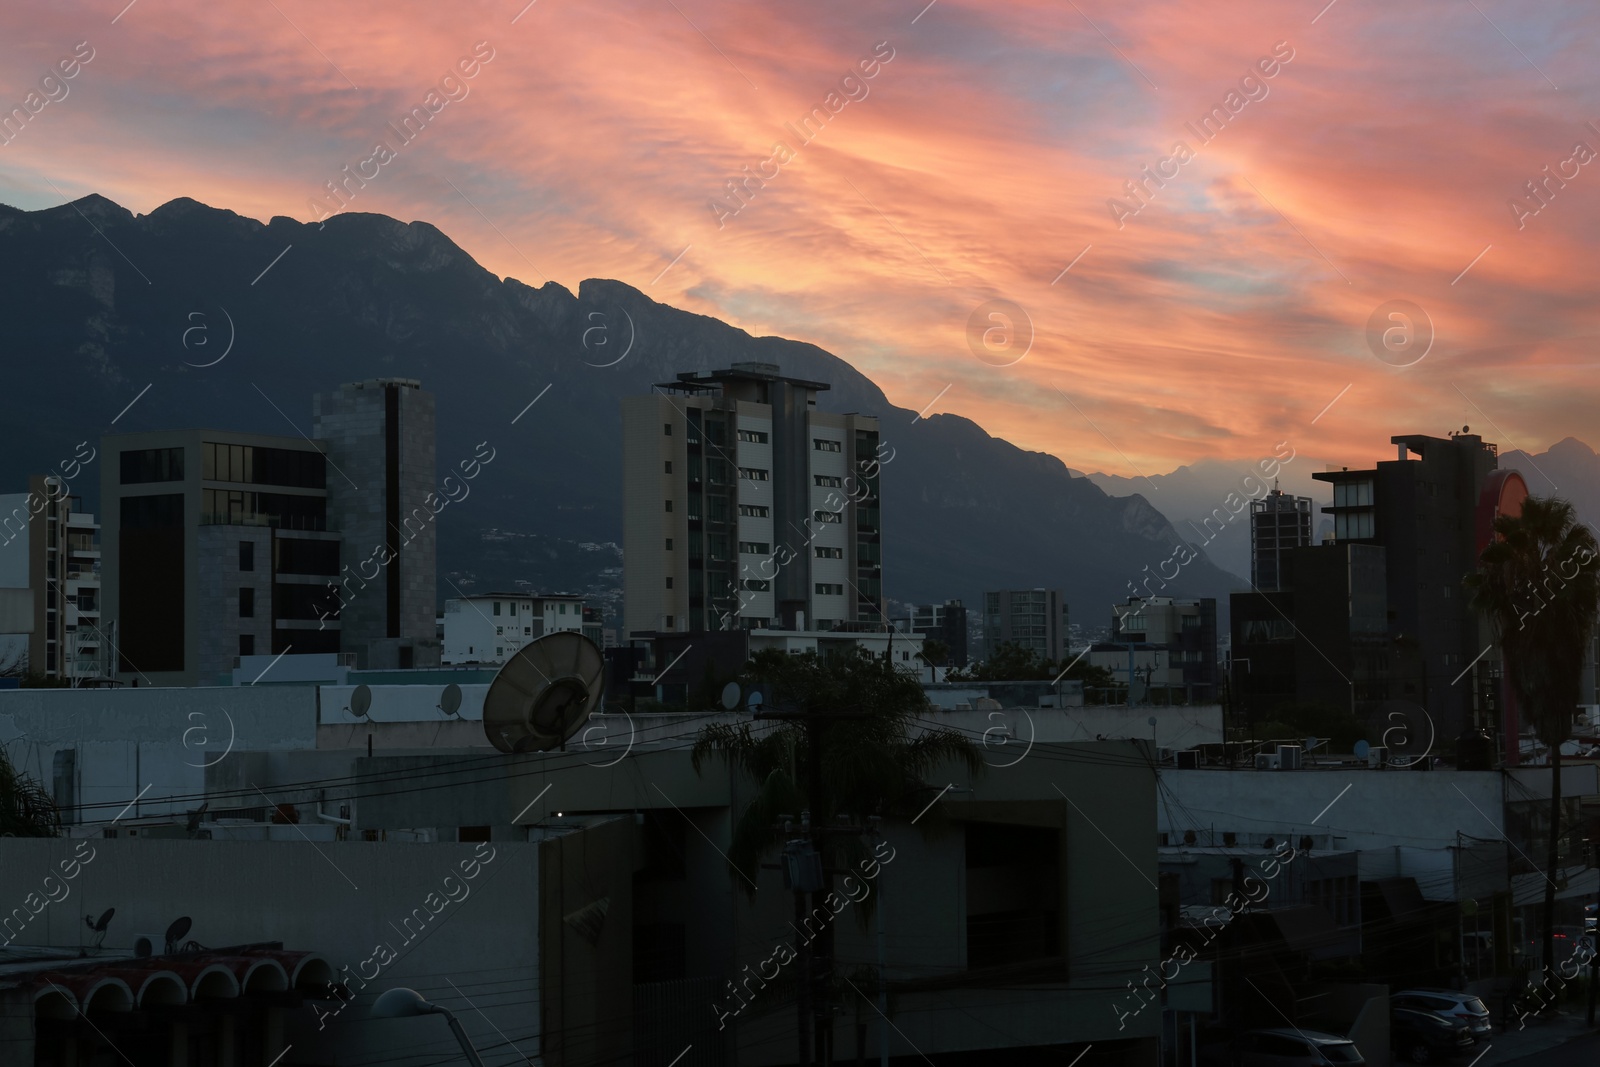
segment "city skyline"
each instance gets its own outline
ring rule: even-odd
[[[1598,147],[1577,7],[1365,11],[1353,5],[1246,6],[1224,13],[1185,4],[1129,14],[1101,8],[991,12],[948,1],[901,11],[763,11],[623,5],[579,17],[549,5],[483,4],[462,15],[417,9],[357,18],[296,3],[225,15],[75,4],[38,13],[0,48],[7,67],[40,75],[8,91],[28,120],[8,128],[0,202],[37,210],[96,191],[141,213],[182,195],[257,218],[326,219],[332,206],[433,222],[493,272],[536,284],[613,276],[666,303],[834,350],[910,410],[959,412],[1022,447],[1048,451],[1080,469],[1137,477],[1208,458],[1249,461],[1288,438],[1303,455],[1360,466],[1385,457],[1392,427],[1482,426],[1503,448],[1539,452],[1569,435],[1593,444],[1584,354],[1591,218],[1582,173]],[[1035,335],[1026,356],[982,350],[990,301],[1020,306]],[[1392,300],[1422,308],[1426,355],[1381,347]],[[196,50],[174,20],[212,44]],[[1027,168],[993,166],[1014,152]],[[179,47],[185,62],[154,62]]]

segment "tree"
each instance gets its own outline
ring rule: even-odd
[[[778,815],[810,810],[814,826],[833,825],[840,815],[861,826],[869,816],[914,815],[928,802],[926,776],[945,761],[955,759],[972,775],[983,772],[982,746],[953,729],[924,727],[916,722],[929,706],[918,681],[864,651],[825,660],[812,653],[794,655],[771,649],[754,653],[740,681],[746,689],[757,688],[764,694],[764,705],[807,712],[858,713],[859,717],[834,718],[821,733],[822,796],[809,797],[805,771],[814,730],[802,722],[780,721],[758,734],[750,722],[709,724],[702,729],[691,752],[696,772],[718,752],[760,785],[756,795],[737,819],[729,852],[731,862],[753,885],[761,857],[775,846]]]
[[[1545,972],[1553,969],[1555,893],[1561,830],[1561,744],[1569,739],[1580,695],[1582,666],[1600,605],[1600,543],[1577,521],[1573,506],[1562,498],[1528,498],[1523,503],[1520,516],[1501,516],[1494,521],[1495,539],[1481,552],[1478,571],[1465,579],[1475,608],[1487,618],[1500,648],[1506,678],[1516,701],[1551,754],[1551,804],[1542,937]]]
[[[37,780],[17,770],[11,762],[4,748],[0,745],[0,837],[55,837],[61,834],[60,816],[52,797]]]

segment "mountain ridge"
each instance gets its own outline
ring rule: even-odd
[[[831,382],[818,407],[876,414],[896,459],[884,466],[885,592],[895,601],[964,600],[975,609],[984,589],[1045,586],[1065,588],[1076,619],[1098,628],[1141,570],[1166,558],[1180,535],[1145,495],[1109,496],[1051,454],[1025,451],[960,415],[922,417],[891,404],[879,388],[845,361],[808,341],[753,335],[720,319],[671,307],[618,280],[585,279],[575,292],[554,280],[535,286],[487,271],[437,226],[370,213],[344,213],[317,225],[277,216],[265,223],[181,197],[139,216],[97,195],[58,208],[0,213],[0,314],[8,323],[20,441],[0,461],[0,484],[14,486],[98,434],[210,424],[248,432],[302,434],[310,429],[310,395],[348,381],[387,376],[418,378],[438,399],[438,464],[446,469],[485,438],[505,455],[474,484],[474,502],[440,516],[440,596],[515,584],[589,592],[615,610],[619,587],[615,545],[621,541],[620,400],[685,372],[714,370],[738,361],[778,363],[787,375]],[[1225,598],[1234,580],[1203,558],[1190,564],[1168,592]],[[92,501],[94,485],[75,487]]]

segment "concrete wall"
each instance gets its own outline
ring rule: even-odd
[[[110,821],[138,797],[124,818],[183,812],[198,806],[206,781],[206,767],[241,758],[241,753],[311,749],[315,743],[315,690],[308,687],[176,689],[25,689],[0,691],[0,741],[17,767],[51,788],[54,754],[62,748],[77,752],[79,817],[84,821]]]
[[[288,949],[322,952],[337,969],[347,967],[357,999],[340,1009],[337,1002],[310,1003],[286,1013],[284,1038],[293,1047],[282,1063],[396,1063],[421,1054],[453,1062],[458,1048],[440,1017],[377,1021],[368,1017],[376,993],[406,985],[455,1012],[488,1065],[524,1064],[539,1051],[539,845],[525,843],[409,845],[393,843],[222,842],[97,840],[64,897],[31,918],[18,944],[75,949],[84,943],[83,914],[117,908],[105,944],[113,948],[127,947],[138,933],[161,933],[181,914],[194,919],[189,937],[211,948],[277,939]],[[6,840],[0,870],[0,907],[9,913],[73,852],[74,842],[59,840]]]

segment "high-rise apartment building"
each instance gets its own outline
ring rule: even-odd
[[[1425,706],[1442,736],[1455,737],[1472,721],[1473,688],[1456,682],[1488,642],[1485,624],[1469,606],[1462,579],[1475,569],[1479,542],[1478,517],[1486,484],[1498,465],[1497,446],[1465,431],[1444,439],[1412,434],[1390,437],[1398,449],[1398,459],[1377,463],[1375,470],[1318,472],[1312,476],[1333,486],[1333,505],[1324,509],[1335,518],[1335,543],[1381,544],[1385,549],[1389,634],[1395,650],[1394,684],[1389,695]]]
[[[79,681],[100,675],[102,642],[99,626],[101,571],[98,525],[93,515],[83,511],[68,482],[57,475],[31,477],[27,493],[0,496],[0,673]]]
[[[1273,591],[1284,587],[1285,555],[1293,549],[1312,545],[1312,519],[1314,508],[1312,498],[1287,495],[1275,488],[1265,497],[1251,501],[1250,516],[1251,546],[1251,584],[1255,590],[1263,592]]]
[[[404,668],[440,665],[440,650],[436,634],[437,589],[435,508],[426,503],[445,495],[435,478],[435,399],[414,379],[388,378],[348,384],[313,398],[313,435],[326,452],[328,518],[345,542],[345,565],[364,582],[358,592],[345,585],[340,614],[343,650],[354,653],[360,668]]]
[[[873,416],[819,412],[816,398],[829,385],[783,376],[776,364],[742,363],[708,374],[682,373],[652,393],[623,400],[625,638],[644,633],[744,629],[825,630],[883,626],[879,470],[881,459],[878,420]]]
[[[1001,644],[1012,643],[1034,651],[1041,660],[1061,660],[1066,651],[1069,619],[1066,598],[1061,591],[1038,588],[1029,590],[1007,590],[986,592],[983,618],[984,654],[992,656]]]

